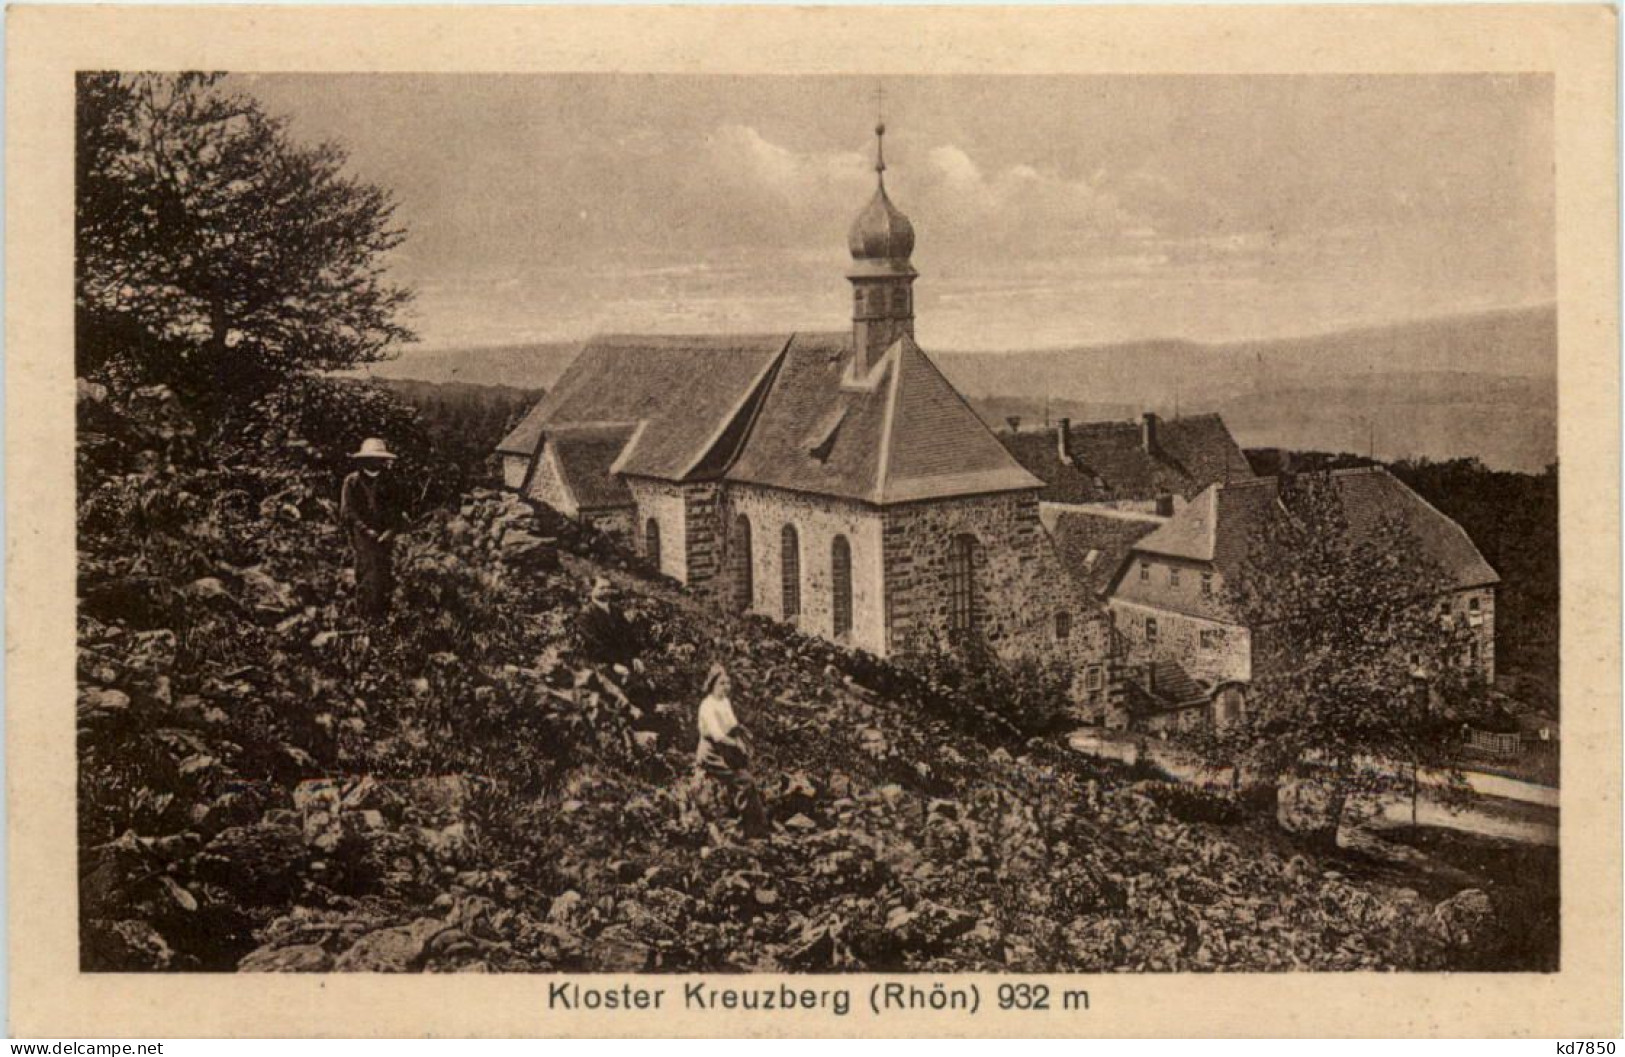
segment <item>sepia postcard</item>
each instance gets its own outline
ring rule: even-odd
[[[11,1032],[28,1037],[746,1035],[1616,1036],[1621,1032],[1618,296],[1615,11],[1607,7],[48,8],[8,11],[7,604]]]

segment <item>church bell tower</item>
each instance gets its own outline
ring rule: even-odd
[[[849,233],[849,248],[854,262],[847,275],[853,286],[854,375],[865,378],[890,346],[903,336],[913,337],[912,284],[917,275],[910,262],[915,236],[910,220],[890,201],[884,182],[885,165],[883,151],[884,123],[875,127],[877,188],[873,197],[854,222]]]

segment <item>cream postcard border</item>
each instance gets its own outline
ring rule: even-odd
[[[1621,1030],[1619,407],[1615,16],[1612,8],[1539,4],[1526,6],[1168,7],[27,7],[8,9],[6,267],[7,712],[11,1033],[14,1037],[761,1035],[1620,1036]],[[547,1011],[545,977],[80,974],[78,970],[74,735],[75,609],[72,290],[73,72],[81,69],[283,71],[557,71],[919,74],[924,73],[1147,73],[1550,72],[1555,74],[1563,631],[1562,972],[1554,974],[1105,975],[1048,978],[1091,991],[1088,1014],[1002,1014],[986,1006],[976,1017],[713,1013],[569,1014]],[[862,996],[874,977],[788,978],[841,984]],[[685,978],[664,976],[645,981],[674,988]],[[753,976],[733,983],[765,985],[782,978]],[[998,977],[976,977],[986,997]]]

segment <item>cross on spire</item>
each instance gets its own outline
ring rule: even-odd
[[[886,168],[883,153],[883,138],[886,130],[884,120],[884,86],[877,84],[875,91],[877,122],[874,130],[877,137],[877,148],[875,169],[883,185],[883,174]]]

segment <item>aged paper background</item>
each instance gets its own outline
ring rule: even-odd
[[[32,1037],[668,1035],[1515,1035],[1581,1038],[1621,1034],[1619,403],[1615,12],[1601,6],[1483,6],[1464,7],[932,8],[14,8],[9,9],[7,254],[8,726],[12,1035]],[[75,892],[73,356],[72,348],[73,72],[78,69],[284,71],[618,71],[738,73],[1152,73],[1551,72],[1555,74],[1562,521],[1564,752],[1562,846],[1562,973],[1547,975],[1212,975],[1049,977],[1051,983],[1090,990],[1089,1013],[999,1013],[988,1000],[998,978],[978,977],[985,1003],[979,1016],[870,1017],[861,1007],[873,977],[792,978],[798,985],[851,987],[852,1015],[683,1013],[679,977],[659,976],[675,1012],[605,1014],[549,1012],[545,977],[189,976],[79,974]],[[765,987],[780,978],[755,976],[733,982]]]

